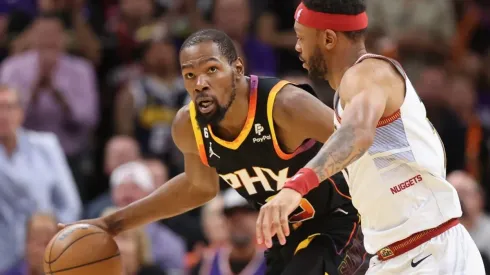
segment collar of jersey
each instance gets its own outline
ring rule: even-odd
[[[210,134],[214,141],[221,145],[221,146],[225,147],[229,149],[236,150],[242,144],[249,134],[252,128],[255,117],[257,101],[257,93],[258,93],[257,89],[250,89],[250,93],[248,110],[247,117],[246,121],[239,135],[232,141],[227,141],[222,139],[218,137],[214,134],[210,125],[207,126]]]

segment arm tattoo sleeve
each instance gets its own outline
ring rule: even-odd
[[[329,177],[339,172],[353,162],[361,157],[366,152],[368,148],[363,148],[357,144],[356,128],[346,125],[335,132],[325,144],[315,157],[305,166],[313,170],[314,170],[320,180],[320,182],[325,180]]]

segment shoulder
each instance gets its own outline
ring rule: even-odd
[[[63,151],[59,140],[56,135],[50,132],[42,132],[27,130],[21,130],[21,137],[22,141],[29,149],[31,151],[41,152],[44,155],[49,155],[58,154]]]
[[[47,146],[53,147],[54,146],[59,146],[59,141],[57,137],[54,133],[48,132],[35,131],[27,130],[22,130],[24,135],[26,138],[30,145],[42,147]]]
[[[35,66],[36,53],[32,51],[24,53],[15,55],[6,58],[2,63],[2,69],[3,71],[8,70],[15,70],[25,65],[31,66]]]
[[[177,113],[172,124],[172,135],[175,143],[180,150],[184,153],[198,153],[197,148],[195,140],[193,127],[191,119],[191,112],[190,110],[192,102],[191,102],[180,109]]]
[[[387,92],[395,86],[404,85],[404,80],[393,64],[386,60],[372,58],[368,58],[348,69],[342,78],[339,89],[339,94],[343,100],[347,100],[356,94],[367,90],[371,90],[381,92]],[[373,87],[377,89],[369,89]]]
[[[304,110],[309,107],[311,103],[316,101],[320,102],[316,97],[312,95],[312,91],[308,91],[291,83],[290,83],[281,88],[276,96],[273,105],[273,114],[274,121],[280,125],[289,121],[290,121]]]

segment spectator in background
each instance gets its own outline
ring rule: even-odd
[[[26,251],[24,260],[14,268],[2,274],[3,275],[44,275],[44,252],[51,239],[55,236],[58,231],[56,218],[53,215],[41,213],[35,213],[29,220],[26,225]]]
[[[457,113],[453,109],[450,102],[447,91],[451,89],[447,71],[442,67],[432,66],[424,69],[421,75],[414,84],[418,94],[425,105],[428,118],[435,128],[443,141],[446,153],[447,165],[447,173],[457,170],[464,170],[466,165],[465,157],[466,129],[464,125],[460,120]]]
[[[139,146],[137,142],[134,138],[127,136],[115,136],[110,139],[106,145],[105,152],[104,171],[109,177],[115,169],[123,164],[139,160],[142,158]]]
[[[113,171],[121,165],[135,161],[141,160],[142,158],[140,150],[136,140],[128,136],[113,136],[107,143],[104,152],[104,164],[103,170],[105,175],[104,179],[109,187],[109,179]],[[85,218],[95,218],[100,216],[100,211],[105,208],[112,205],[112,202],[110,192],[106,192],[101,194],[86,204],[84,215]]]
[[[108,18],[106,27],[107,31],[115,36],[117,40],[117,54],[123,65],[124,64],[132,63],[137,57],[141,42],[147,41],[155,36],[160,37],[166,35],[167,30],[165,25],[157,20],[156,15],[155,3],[151,0],[120,0],[117,5],[108,10]]]
[[[170,40],[148,42],[143,61],[144,74],[130,83],[121,91],[116,100],[116,107],[115,120],[117,134],[127,135],[135,137],[138,142],[144,156],[149,157],[157,157],[170,166],[172,176],[178,174],[183,168],[182,154],[177,149],[171,137],[171,125],[176,114],[183,105],[187,95],[177,64],[177,50]]]
[[[99,214],[106,208],[113,206],[120,208],[124,207],[136,201],[145,197],[162,185],[168,180],[168,173],[166,168],[162,163],[157,160],[151,160],[147,161],[131,162],[117,167],[113,172],[111,176],[111,192],[99,198],[97,202],[92,205],[93,210],[89,218],[93,218],[95,214]],[[176,272],[182,272],[184,268],[185,242],[175,233],[164,225],[159,223],[153,223],[145,226],[144,230],[153,245],[152,250],[152,254],[156,263],[165,270]],[[95,205],[99,209],[94,209]]]
[[[7,270],[22,259],[24,254],[25,234],[25,224],[32,214],[39,211],[44,211],[55,214],[61,222],[72,222],[80,218],[81,210],[81,202],[76,190],[76,186],[74,182],[61,147],[55,135],[48,133],[33,132],[20,128],[24,114],[18,93],[14,89],[0,85],[0,223],[0,272]]]
[[[224,207],[224,201],[223,196],[219,195],[205,205],[202,210],[202,224],[204,232],[210,248],[214,249],[223,245],[227,242],[229,233],[226,226],[226,222],[223,211]]]
[[[21,1],[0,1],[0,61],[4,59],[9,53],[10,42],[20,33],[31,24],[33,18],[37,15],[38,5],[37,0],[25,0]]]
[[[256,232],[255,231],[255,225],[258,213],[252,206],[233,189],[229,189],[223,192],[223,199],[224,205],[222,214],[224,214],[225,220],[225,227],[229,233],[226,244],[213,250],[208,250],[205,254],[200,264],[196,269],[195,275],[212,275],[245,274],[262,275],[266,273],[266,264],[264,256],[264,251],[258,247],[255,241]]]
[[[465,129],[465,170],[479,182],[485,177],[484,174],[488,173],[489,165],[489,154],[487,146],[489,139],[489,132],[482,124],[477,112],[476,105],[477,96],[475,84],[470,77],[459,73],[454,73],[448,78],[450,87],[448,99],[451,106],[458,115],[459,121]],[[485,189],[489,191],[487,185]]]
[[[456,189],[462,205],[463,214],[460,220],[472,237],[480,251],[486,263],[490,262],[490,216],[489,216],[483,212],[484,200],[485,196],[480,184],[472,177],[468,173],[461,171],[456,171],[448,175],[447,179]],[[490,272],[490,266],[486,266],[486,270]]]
[[[385,1],[387,0],[370,0],[366,2],[369,19],[369,29],[370,33],[376,33],[383,42],[380,51],[381,54],[391,55],[394,45],[404,67],[407,72],[408,76],[416,82],[422,70],[428,65],[441,64],[449,54],[451,44],[456,31],[455,13],[453,9],[453,2],[445,0],[419,0],[415,1],[409,0]]]
[[[228,239],[228,233],[223,212],[223,208],[224,204],[222,196],[220,194],[200,208],[201,212],[201,222],[202,228],[207,245],[203,242],[198,242],[187,255],[186,264],[189,270],[199,271],[198,265],[202,259],[203,253],[207,250],[213,250],[220,247],[225,244]]]
[[[272,76],[276,76],[276,60],[273,49],[260,41],[250,32],[251,20],[251,7],[252,3],[248,0],[215,0],[212,20],[214,26],[209,26],[223,31],[239,44],[243,50],[245,59],[247,60],[247,73],[259,75]]]
[[[84,60],[65,53],[65,42],[63,34],[63,24],[57,17],[47,16],[38,19],[33,27],[33,31],[35,35],[35,49],[12,57],[4,62],[0,72],[0,80],[19,89],[22,97],[25,101],[26,111],[25,127],[33,130],[53,132],[58,136],[76,180],[82,199],[87,198],[86,189],[84,185],[85,177],[82,165],[86,161],[92,132],[98,120],[98,100],[97,87],[93,66]]]
[[[121,233],[114,238],[118,246],[120,252],[123,265],[123,275],[159,275],[176,274],[174,273],[169,273],[165,272],[155,264],[151,252],[151,247],[156,244],[151,242],[146,233],[140,228],[134,229]],[[108,208],[103,210],[103,216],[108,215],[116,211],[116,208]]]
[[[86,19],[88,18],[86,0],[37,0],[38,5],[37,9],[37,13],[41,15],[50,14],[57,14],[67,29],[66,36],[68,39],[67,44],[69,51],[73,54],[81,55],[97,65],[100,60],[101,45],[96,35],[91,28]],[[17,54],[30,49],[34,46],[36,37],[34,25],[27,28],[15,37],[11,44],[12,53]],[[18,31],[20,27],[14,28]],[[23,2],[33,2],[24,0]]]
[[[291,71],[303,71],[302,65],[294,48],[296,44],[297,38],[293,28],[294,24],[294,13],[301,0],[266,0],[267,4],[265,10],[258,19],[257,34],[261,41],[274,48],[277,53],[277,65],[278,73],[282,75],[290,72]]]
[[[486,127],[490,127],[490,48],[482,60],[482,69],[479,83],[478,100],[478,108],[482,122]]]

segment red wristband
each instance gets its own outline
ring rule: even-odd
[[[311,190],[317,187],[320,183],[319,178],[313,170],[309,168],[302,168],[291,178],[286,182],[283,188],[287,188],[295,190],[303,196],[307,194]]]

